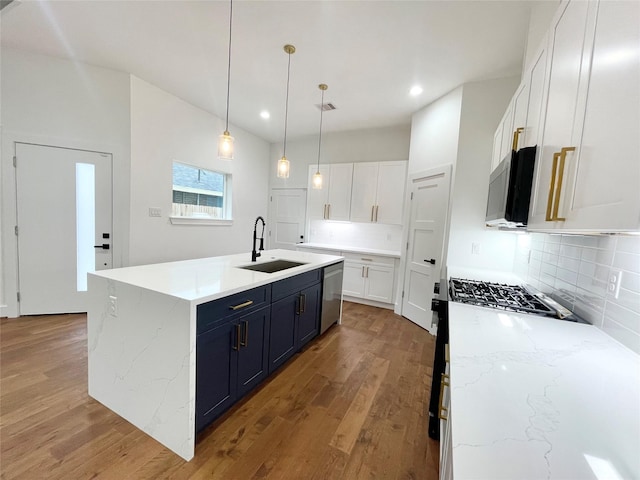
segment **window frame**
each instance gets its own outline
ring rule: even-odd
[[[232,186],[233,182],[231,173],[214,170],[176,160],[173,160],[171,165],[172,169],[171,178],[172,185],[171,192],[171,214],[169,218],[171,224],[180,225],[200,225],[229,226],[233,224],[232,209]],[[223,218],[215,218],[208,216],[192,215],[188,216],[175,214],[174,205],[182,205],[173,203],[174,182],[173,173],[174,164],[182,165],[191,168],[210,172],[224,176],[224,191],[222,192],[223,204]],[[202,195],[206,192],[218,193],[211,190],[201,189],[197,189],[190,187],[181,187],[192,190],[202,190]]]

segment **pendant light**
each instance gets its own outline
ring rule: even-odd
[[[229,29],[228,56],[227,87],[226,110],[226,117],[225,130],[222,135],[219,136],[218,149],[218,158],[222,160],[233,160],[234,156],[234,137],[231,136],[228,130],[229,124],[229,108],[230,86],[230,76],[231,54],[231,44],[233,0],[230,0]]]
[[[317,86],[321,91],[320,116],[319,138],[318,145],[318,150],[317,169],[316,173],[312,176],[312,185],[313,189],[322,189],[323,179],[319,169],[320,158],[321,148],[322,124],[323,115],[324,107],[324,93],[329,87],[325,84],[321,84]]]
[[[286,92],[285,111],[284,136],[283,147],[283,157],[278,161],[277,172],[277,177],[282,178],[289,178],[290,164],[286,157],[286,136],[287,132],[288,110],[289,87],[291,54],[295,53],[295,47],[288,44],[284,46],[284,50],[288,55],[287,84]]]

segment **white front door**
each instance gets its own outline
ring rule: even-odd
[[[423,328],[431,331],[431,305],[434,283],[439,280],[442,263],[445,227],[448,209],[450,182],[450,165],[410,175],[409,180],[411,196],[410,209],[410,218],[407,255],[405,266],[402,305],[402,315]]]
[[[270,238],[270,248],[275,249],[277,248],[295,250],[296,244],[304,242],[305,217],[306,201],[306,189],[272,189],[270,199],[270,204],[269,223],[268,227]]]
[[[20,315],[80,312],[86,311],[87,271],[112,268],[112,158],[110,154],[31,144],[16,143],[16,174]]]

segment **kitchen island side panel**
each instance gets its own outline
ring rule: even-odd
[[[189,301],[90,274],[88,280],[90,298],[87,319],[88,345],[88,394],[188,461],[194,456],[195,434],[195,317],[195,308]],[[112,303],[115,296],[115,311]]]

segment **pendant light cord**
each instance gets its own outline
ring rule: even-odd
[[[229,108],[230,86],[230,77],[231,55],[232,26],[233,2],[233,0],[230,0],[229,30],[228,55],[228,61],[227,84],[227,88],[226,111],[226,120],[225,131],[228,132],[229,118]]]
[[[286,142],[287,134],[288,112],[288,103],[289,91],[290,69],[291,53],[288,53],[288,59],[287,82],[286,96],[285,107],[285,119],[284,130],[283,153],[283,157],[286,157]]]
[[[319,165],[321,149],[322,124],[323,122],[324,93],[324,89],[322,89],[321,99],[320,110],[321,111],[320,118],[319,138],[318,147],[318,155],[317,168],[317,172],[319,172]]]

